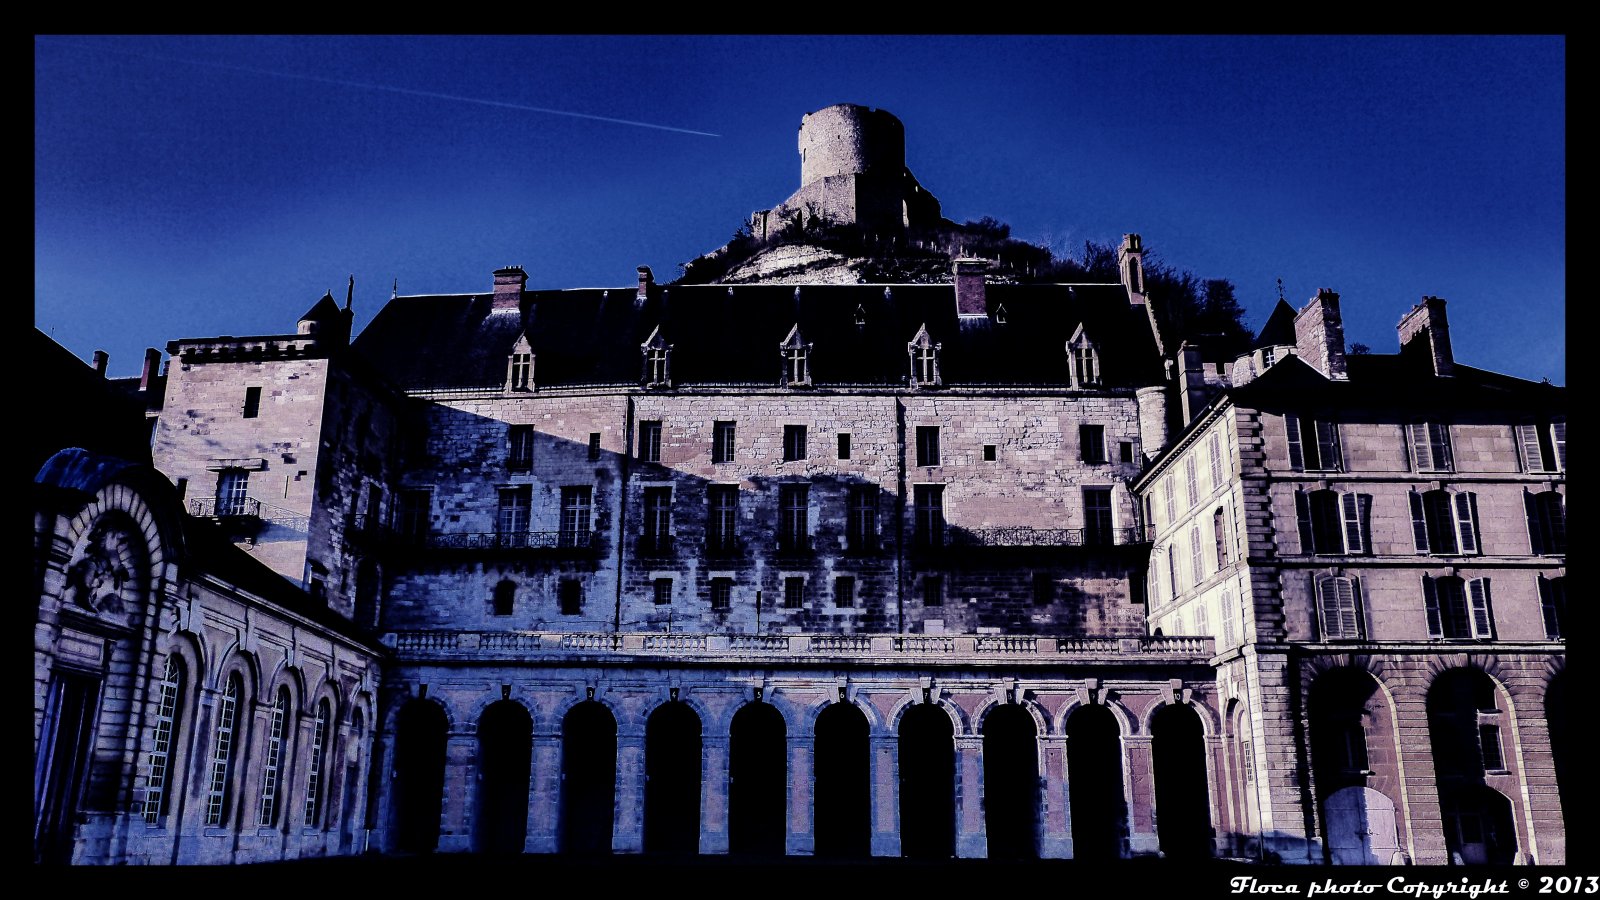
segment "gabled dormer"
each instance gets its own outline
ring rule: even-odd
[[[1081,323],[1066,344],[1066,348],[1069,358],[1070,377],[1072,387],[1078,389],[1097,387],[1101,385],[1101,371],[1098,346],[1087,333],[1084,327]]]
[[[808,387],[812,385],[808,359],[813,345],[805,341],[796,322],[779,348],[782,359],[782,384],[791,387]]]
[[[939,351],[943,345],[932,340],[924,323],[907,347],[910,364],[910,384],[914,387],[938,387],[942,383],[939,370]]]
[[[535,390],[534,373],[534,355],[525,332],[518,336],[508,359],[506,390],[523,392]]]
[[[670,360],[672,345],[665,341],[661,333],[659,324],[641,346],[643,361],[642,383],[646,389],[666,389],[671,387]]]

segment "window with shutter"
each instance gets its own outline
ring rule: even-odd
[[[1291,468],[1297,471],[1338,471],[1341,467],[1341,451],[1337,425],[1333,422],[1311,419],[1293,415],[1285,415],[1285,422]]]
[[[1472,638],[1493,638],[1492,617],[1490,603],[1489,580],[1485,578],[1477,578],[1467,582],[1467,591],[1470,601],[1470,629]]]
[[[1565,419],[1557,419],[1551,423],[1551,433],[1553,445],[1553,453],[1559,471],[1566,472],[1565,451]]]
[[[1562,628],[1566,615],[1566,602],[1564,584],[1564,578],[1546,578],[1541,576],[1537,579],[1541,601],[1541,610],[1547,639],[1558,640],[1564,636]]]
[[[1566,553],[1564,510],[1564,496],[1557,491],[1546,491],[1537,494],[1524,492],[1524,498],[1529,529],[1531,550],[1534,555],[1557,555]]]
[[[1213,490],[1223,486],[1222,450],[1220,434],[1214,433],[1209,437],[1210,469],[1211,486]]]
[[[1197,586],[1204,578],[1205,569],[1203,557],[1201,530],[1197,525],[1190,530],[1190,550],[1192,577]]]
[[[1413,422],[1409,428],[1414,462],[1418,471],[1450,471],[1452,467],[1452,457],[1449,436],[1449,426],[1443,423]]]
[[[1195,454],[1191,453],[1185,459],[1185,471],[1187,508],[1191,509],[1198,504],[1198,484],[1196,470],[1196,459]]]
[[[1474,492],[1460,492],[1453,495],[1453,501],[1456,512],[1456,529],[1461,554],[1476,554],[1480,552],[1478,537],[1476,497]]]
[[[1322,626],[1322,636],[1324,640],[1337,640],[1358,639],[1360,634],[1359,589],[1358,582],[1352,577],[1337,576],[1320,578],[1318,582],[1318,592]]]
[[[1474,579],[1470,584],[1455,576],[1435,578],[1423,576],[1424,601],[1430,637],[1449,639],[1466,639],[1476,637],[1488,637],[1492,620],[1489,611],[1489,596],[1487,579]]]

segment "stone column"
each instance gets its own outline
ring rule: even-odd
[[[1040,746],[1040,756],[1043,768],[1041,775],[1044,793],[1041,805],[1039,850],[1041,858],[1072,858],[1072,846],[1070,804],[1067,776],[1067,738],[1062,735],[1042,735],[1037,738]]]
[[[872,735],[869,740],[869,770],[871,821],[871,854],[875,856],[900,857],[902,850],[899,823],[899,784],[897,760],[897,740],[893,734]]]
[[[394,740],[392,735],[382,731],[374,737],[369,780],[384,786],[378,793],[370,845],[381,852],[393,852],[395,848],[390,828],[396,775],[393,748]]]
[[[987,852],[986,825],[983,806],[983,739],[981,735],[959,735],[954,738],[956,759],[957,811],[956,856],[962,858],[986,858]]]
[[[814,736],[800,736],[790,733],[787,738],[787,747],[789,752],[786,845],[787,855],[812,855],[814,851],[814,825],[813,806],[814,784]]]
[[[1208,780],[1208,796],[1212,853],[1216,856],[1228,855],[1229,849],[1228,832],[1242,830],[1233,822],[1228,800],[1226,745],[1220,734],[1205,735],[1206,768]]]
[[[1159,842],[1155,826],[1155,808],[1151,737],[1147,735],[1124,735],[1122,739],[1124,794],[1127,803],[1128,853],[1133,856],[1158,854]]]
[[[532,738],[530,799],[524,853],[553,853],[559,850],[559,802],[561,786],[561,735],[554,733],[535,733]]]
[[[645,768],[644,764],[645,736],[641,726],[624,731],[618,730],[617,750],[616,816],[613,831],[613,851],[620,853],[638,853],[643,851],[643,814],[645,783]]]
[[[456,732],[448,734],[446,750],[444,788],[440,833],[437,850],[442,853],[470,851],[473,818],[477,801],[478,769],[476,765],[477,734]]]
[[[1425,698],[1425,686],[1408,686],[1404,689],[1391,685],[1396,716],[1404,805],[1397,808],[1397,814],[1406,814],[1414,864],[1419,865],[1447,865],[1449,860],[1433,758]]]
[[[701,830],[699,848],[700,854],[726,854],[729,849],[728,813],[729,795],[729,736],[702,737],[702,762]]]

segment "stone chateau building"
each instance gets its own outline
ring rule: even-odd
[[[1323,290],[1298,311],[1281,302],[1250,354],[1226,361],[1162,336],[1145,290],[1139,236],[1119,247],[1120,283],[1019,285],[987,282],[982,260],[955,259],[949,284],[658,285],[642,266],[635,283],[607,290],[534,290],[514,265],[474,293],[393,297],[352,340],[350,303],[322,297],[288,334],[172,340],[165,374],[152,350],[139,384],[107,381],[67,358],[58,404],[105,404],[107,428],[50,431],[35,455],[35,858],[77,862],[239,862],[356,852],[657,853],[949,857],[1237,857],[1298,863],[1563,862],[1570,741],[1564,646],[1565,391],[1456,364],[1442,300],[1427,298],[1400,321],[1398,354],[1346,355],[1337,294]],[[910,225],[939,209],[903,168],[903,130],[888,113],[841,105],[810,114],[802,126],[803,190],[853,181],[878,227]]]

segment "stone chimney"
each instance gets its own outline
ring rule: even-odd
[[[958,317],[987,317],[985,283],[984,275],[989,261],[980,258],[958,258],[953,261],[953,275]]]
[[[1117,251],[1117,258],[1121,281],[1128,293],[1130,304],[1138,305],[1146,303],[1146,293],[1142,263],[1144,252],[1141,236],[1135,233],[1124,234],[1123,240]]]
[[[1180,399],[1180,410],[1185,428],[1196,416],[1210,401],[1211,391],[1204,378],[1204,367],[1199,348],[1186,342],[1178,349],[1178,384]]]
[[[526,279],[526,272],[519,266],[508,266],[494,271],[492,310],[520,310]]]
[[[648,299],[649,293],[654,284],[652,270],[647,266],[637,266],[638,278],[636,296],[636,301],[643,303]]]
[[[1296,355],[1331,380],[1347,380],[1344,336],[1339,306],[1339,294],[1326,288],[1319,288],[1315,297],[1297,313],[1294,321],[1296,344]]]
[[[1399,322],[1398,329],[1402,357],[1417,359],[1440,378],[1453,376],[1453,358],[1445,309],[1446,301],[1438,297],[1425,296],[1420,304],[1413,307]]]
[[[147,348],[144,355],[144,360],[139,389],[144,392],[151,389],[153,380],[158,376],[161,359],[161,352],[155,348]]]
[[[109,356],[106,351],[97,349],[93,354],[93,366],[97,375],[101,377],[105,377],[109,360]]]
[[[1136,392],[1139,431],[1143,454],[1147,461],[1156,458],[1169,444],[1169,430],[1167,418],[1168,402],[1167,385],[1139,387]]]

